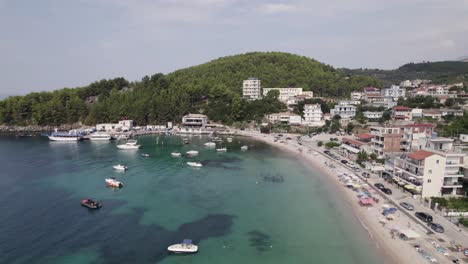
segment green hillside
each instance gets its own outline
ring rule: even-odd
[[[262,87],[298,87],[314,91],[317,96],[343,97],[348,95],[350,91],[356,90],[368,85],[380,86],[380,82],[367,76],[359,76],[347,77],[342,71],[309,58],[292,54],[276,52],[256,52],[220,58],[207,63],[179,70],[166,75],[159,74],[144,77],[141,81],[130,83],[122,78],[98,81],[86,87],[59,90],[52,92],[31,93],[25,96],[10,97],[0,102],[0,124],[23,125],[49,125],[70,124],[80,121],[90,125],[99,122],[114,122],[122,118],[134,119],[140,125],[170,121],[179,121],[181,116],[189,112],[204,112],[213,120],[228,123],[255,120],[260,120],[264,114],[282,110],[284,106],[269,98],[252,102],[241,100],[242,81],[249,77],[256,77],[262,80]]]
[[[366,69],[341,69],[350,76],[367,76],[381,80],[384,84],[386,86],[393,84],[399,84],[402,80],[425,79],[433,80],[433,83],[443,83],[468,82],[468,62],[462,61],[443,61],[439,62],[433,62],[411,63],[406,64],[394,70]]]

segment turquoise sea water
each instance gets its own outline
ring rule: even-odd
[[[295,157],[265,144],[245,138],[234,138],[232,143],[223,142],[228,149],[228,153],[218,153],[202,145],[210,139],[206,137],[191,137],[191,145],[183,145],[180,136],[146,136],[138,138],[142,148],[137,151],[118,150],[115,142],[84,142],[72,143],[50,142],[43,137],[18,138],[11,136],[0,136],[0,205],[2,223],[0,227],[0,263],[262,263],[381,263],[379,254],[360,225],[341,202],[319,174],[308,169]],[[174,256],[166,253],[167,246],[185,238],[192,238],[200,247],[198,255]],[[90,211],[80,206],[79,200],[88,197],[101,201],[104,205],[99,211]],[[126,185],[120,189],[105,188],[104,178],[114,176]],[[199,156],[174,158],[169,155],[176,150],[183,153],[192,149],[201,151]],[[111,166],[119,163],[125,164],[130,169],[125,172],[114,171]],[[203,168],[190,168],[185,163],[192,160],[204,163]],[[249,150],[244,152],[239,149],[243,145],[250,145]],[[141,153],[151,153],[151,158],[141,157]]]

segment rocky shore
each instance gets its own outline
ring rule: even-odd
[[[56,128],[61,131],[66,131],[74,129],[80,128],[83,126],[79,124],[64,124],[66,125],[54,126],[39,126],[35,125],[25,126],[3,125],[0,125],[0,133],[25,133],[44,132],[52,131]]]

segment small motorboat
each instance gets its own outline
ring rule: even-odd
[[[202,167],[203,165],[201,163],[197,162],[187,162],[187,166],[188,165],[192,167]]]
[[[186,154],[190,156],[195,156],[199,154],[199,152],[195,150],[189,150],[191,151],[187,151]]]
[[[110,187],[114,187],[119,188],[123,187],[123,183],[119,181],[116,180],[116,178],[112,177],[108,178],[105,179],[106,184]]]
[[[203,144],[207,147],[215,147],[216,145],[216,143],[214,142],[208,142]]]
[[[223,141],[222,138],[219,137],[216,137],[212,138],[212,141],[215,142],[222,142]]]
[[[178,152],[174,152],[170,154],[172,155],[170,156],[177,157],[181,157],[182,154]]]
[[[140,155],[143,157],[148,157],[146,158],[151,157],[150,154],[144,153]]]
[[[172,253],[182,254],[186,254],[195,253],[198,251],[198,246],[193,244],[192,245],[192,240],[188,239],[184,239],[180,244],[176,244],[169,246],[167,250]]]
[[[215,150],[218,152],[227,152],[227,148],[219,148]]]
[[[96,202],[90,199],[82,199],[80,203],[81,203],[81,205],[90,209],[98,209],[102,207],[102,204],[98,202]]]
[[[115,165],[112,167],[116,170],[119,170],[124,171],[128,169],[128,167],[120,164],[116,165]]]
[[[130,150],[137,149],[141,146],[136,144],[136,141],[130,141],[130,140],[124,144],[117,145],[117,148],[125,150]]]
[[[241,147],[241,150],[245,151],[248,150],[248,146],[245,145]]]
[[[187,138],[183,138],[183,143],[186,144],[190,144],[190,140]]]
[[[233,139],[231,138],[227,138],[227,142],[232,142]]]

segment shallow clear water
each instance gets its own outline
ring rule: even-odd
[[[50,142],[43,137],[18,138],[11,136],[0,136],[0,208],[1,212],[0,239],[0,263],[262,263],[380,263],[379,254],[357,222],[318,173],[312,172],[293,156],[265,144],[244,138],[235,138],[232,143],[223,142],[228,149],[228,153],[218,153],[202,145],[210,139],[206,137],[191,137],[191,145],[183,145],[180,136],[146,136],[138,138],[142,146],[139,151],[118,150],[115,142],[84,142],[72,143]],[[171,256],[166,253],[167,246],[185,238],[192,238],[200,247],[199,254],[186,256]],[[105,204],[99,211],[90,211],[80,206],[79,201],[85,197],[93,198]],[[118,190],[105,187],[104,178],[114,176],[126,185]],[[176,158],[169,156],[172,151],[185,152],[192,149],[199,150],[201,155],[193,158],[184,157]],[[184,164],[189,160],[201,161],[205,167],[195,169]],[[118,163],[126,164],[130,169],[125,172],[114,171],[111,166]],[[243,145],[250,145],[249,150],[244,152],[239,149]],[[141,153],[151,153],[151,158],[141,157]]]

